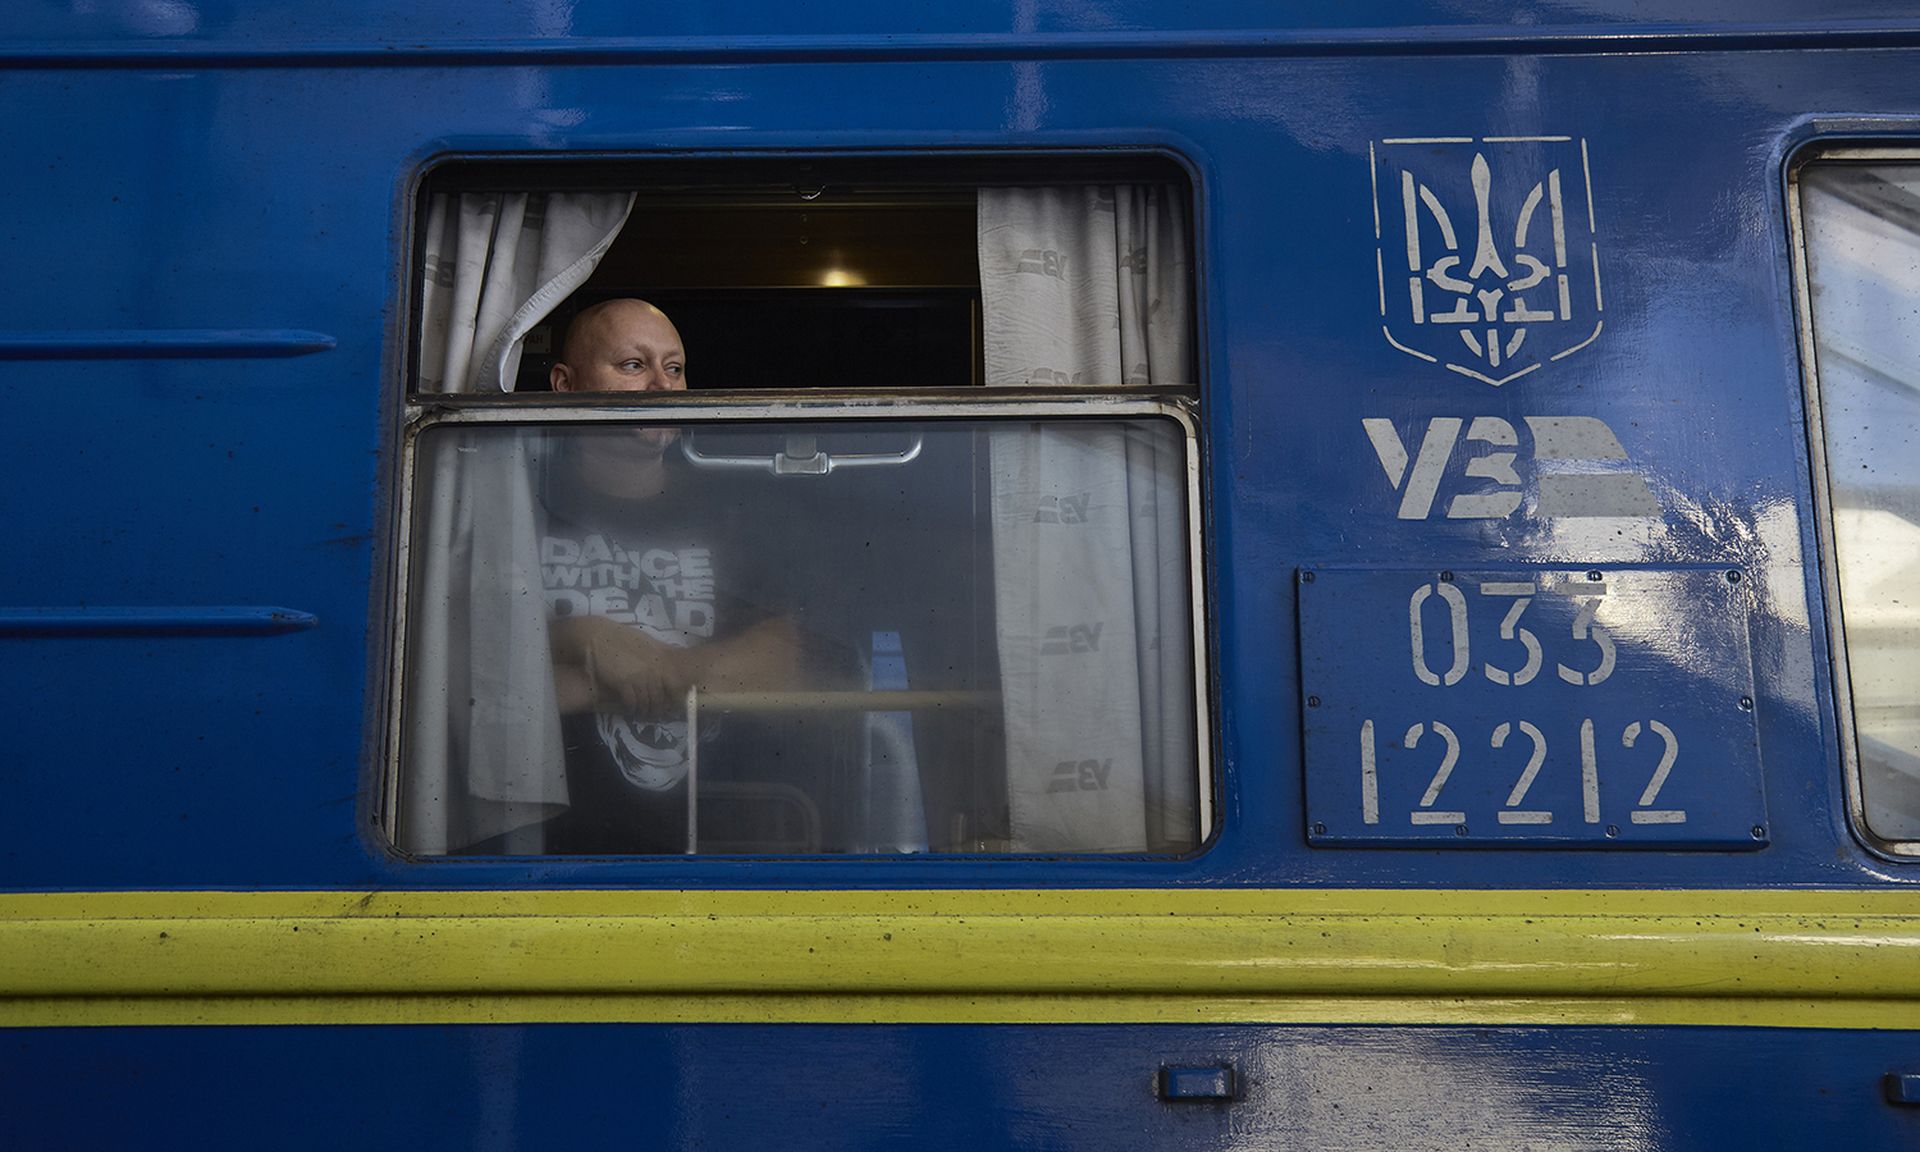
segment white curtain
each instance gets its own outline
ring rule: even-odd
[[[1056,424],[1040,434],[1008,433],[993,437],[992,499],[998,644],[1006,715],[1008,786],[1015,851],[1136,851],[1193,844],[1197,808],[1189,592],[1185,566],[1185,478],[1178,446],[1113,429],[1086,431]],[[1191,235],[1184,198],[1176,188],[1125,185],[980,190],[978,203],[986,378],[988,386],[1110,387],[1191,383],[1195,377],[1189,273]]]
[[[512,390],[527,332],[587,279],[623,226],[635,199],[631,192],[610,193],[518,193],[444,194],[431,197],[424,254],[421,359],[418,387],[421,392],[487,392]]]
[[[416,529],[409,544],[412,563],[399,843],[407,851],[436,855],[534,826],[566,805],[567,794],[540,576],[531,480],[533,435],[461,433],[427,438],[415,465]],[[425,250],[419,389],[423,392],[492,392],[512,390],[526,333],[590,275],[632,210],[632,193],[437,194],[429,204]],[[540,844],[523,841],[510,849],[538,852]]]

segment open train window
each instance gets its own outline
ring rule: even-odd
[[[1796,170],[1794,204],[1803,251],[1802,316],[1822,513],[1828,597],[1838,655],[1837,689],[1855,818],[1870,841],[1899,855],[1920,855],[1920,456],[1914,449],[1920,438],[1920,152],[1879,149],[1831,150]]]
[[[397,848],[419,856],[1185,853],[1207,838],[1211,816],[1199,580],[1197,382],[1189,185],[1163,160],[1046,158],[1000,162],[843,160],[460,165],[435,173],[420,200],[416,364],[407,407],[403,604],[386,820]]]

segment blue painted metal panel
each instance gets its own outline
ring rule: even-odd
[[[1792,0],[1696,0],[1664,4],[1656,15],[1634,4],[1554,2],[1514,5],[1398,0],[1359,7],[1323,0],[1276,9],[1239,0],[1210,0],[1174,7],[1157,0],[1108,0],[1096,5],[886,3],[882,0],[855,0],[820,10],[746,1],[702,6],[630,5],[608,0],[568,0],[528,9],[511,6],[476,11],[448,0],[397,7],[365,1],[320,6],[300,0],[257,4],[111,5],[10,10],[0,27],[17,54],[91,60],[113,52],[198,60],[199,51],[268,60],[307,57],[380,59],[468,61],[507,51],[564,62],[566,48],[604,44],[609,55],[632,59],[635,45],[704,49],[728,41],[791,51],[791,41],[858,41],[873,53],[899,53],[931,44],[976,55],[1049,38],[1058,45],[1112,45],[1170,55],[1191,54],[1194,41],[1225,40],[1239,50],[1412,53],[1507,41],[1517,49],[1585,40],[1589,51],[1620,51],[1641,45],[1635,34],[1688,46],[1710,36],[1751,46],[1815,40],[1834,45],[1897,43],[1916,26],[1909,7],[1891,0],[1853,0],[1824,8],[1816,21]]]
[[[1588,569],[1350,570],[1321,568],[1300,574],[1306,782],[1312,844],[1567,845],[1753,849],[1765,842],[1765,809],[1755,737],[1746,581],[1739,569]]]
[[[419,1148],[863,1148],[1250,1148],[1433,1149],[1555,1147],[1734,1149],[1843,1146],[1858,1152],[1912,1148],[1920,1139],[1920,1111],[1887,1103],[1882,1077],[1915,1066],[1920,1037],[1910,1033],[1678,1028],[1079,1027],[551,1026],[27,1030],[0,1034],[0,1079],[9,1148],[199,1147],[331,1148],[374,1145]],[[1238,1098],[1230,1102],[1161,1101],[1157,1071],[1168,1062],[1236,1067]]]
[[[294,332],[330,334],[334,348],[292,358],[0,361],[0,490],[34,495],[0,502],[0,607],[278,605],[316,617],[317,628],[268,637],[9,638],[0,670],[8,731],[9,803],[0,810],[0,882],[18,888],[640,884],[809,885],[1504,884],[1499,858],[1471,851],[1310,851],[1302,774],[1294,571],[1302,566],[1717,565],[1752,573],[1756,722],[1772,835],[1761,853],[1541,853],[1530,879],[1543,885],[1907,884],[1855,845],[1844,826],[1814,556],[1781,179],[1783,156],[1824,132],[1914,132],[1918,50],[1618,52],[1632,41],[1587,42],[1584,53],[1498,59],[1469,24],[1485,12],[1408,3],[1352,17],[1291,10],[1271,52],[1249,38],[1131,61],[1125,47],[1056,60],[1043,40],[889,64],[877,33],[914,23],[896,9],[852,4],[802,18],[789,10],[628,14],[581,4],[550,28],[535,13],[462,15],[463,57],[228,67],[183,54],[176,67],[4,69],[1,141],[14,166],[0,216],[16,275],[0,285],[9,333]],[[1194,860],[410,865],[387,856],[368,818],[383,733],[394,443],[403,373],[411,189],[431,157],[464,150],[529,154],[736,150],[1094,148],[1165,147],[1190,161],[1197,178],[1221,836]],[[1386,340],[1374,159],[1386,139],[1565,136],[1585,141],[1607,326],[1592,344],[1498,389],[1403,352]],[[1438,459],[1430,516],[1414,517],[1366,433],[1370,419],[1398,428],[1413,466],[1435,420],[1592,418],[1612,431],[1624,457],[1593,465],[1643,477],[1658,516],[1555,516],[1540,510],[1567,461],[1516,458],[1523,503],[1508,517],[1448,518],[1454,499],[1487,490],[1466,444]],[[104,5],[87,12],[9,13],[11,61],[31,56],[34,41],[219,50],[436,38],[451,9],[251,10],[179,5],[192,27],[145,25],[149,8]],[[742,29],[873,37],[857,65],[818,59],[728,67],[611,51],[586,59],[487,56],[488,45]],[[932,34],[1140,31],[1173,22],[1144,5],[927,15]],[[1378,29],[1446,25],[1408,53],[1300,39],[1313,29]],[[1703,3],[1676,14],[1724,31],[1798,13]],[[1536,26],[1630,28],[1631,12],[1543,5]],[[1192,10],[1195,26],[1247,30],[1271,15],[1225,4]],[[1848,8],[1877,42],[1901,44],[1899,5]],[[1783,26],[1728,49],[1816,42],[1815,33]]]

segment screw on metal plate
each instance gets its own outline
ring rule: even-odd
[[[1740,582],[1743,577],[1741,572],[1737,570],[1728,570],[1725,574],[1726,581],[1731,584],[1736,584]]]
[[[1766,836],[1766,831],[1763,825],[1755,825],[1750,830],[1751,837],[1756,840],[1763,840]]]
[[[1309,708],[1318,708],[1321,704],[1321,699],[1316,695],[1309,695],[1306,702]]]
[[[1605,836],[1609,838],[1616,838],[1619,834],[1619,826],[1609,824],[1605,829]]]
[[[1754,706],[1754,700],[1749,696],[1742,696],[1739,700],[1739,707],[1744,711],[1751,711]]]
[[[1230,1101],[1235,1097],[1236,1078],[1235,1069],[1230,1065],[1208,1066],[1162,1066],[1158,1079],[1158,1091],[1161,1099],[1170,1102]]]
[[[1314,822],[1311,827],[1312,834],[1317,835],[1324,835],[1326,832],[1326,825],[1322,822]]]
[[[1444,570],[1439,573],[1439,581],[1449,583],[1454,580],[1454,573],[1449,570]]]
[[[1316,578],[1315,572],[1311,570],[1302,570],[1300,578],[1303,583],[1312,583]]]

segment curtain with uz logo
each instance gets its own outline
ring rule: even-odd
[[[1179,440],[1164,442],[1111,423],[1090,429],[1057,422],[1041,430],[995,434],[991,444],[995,593],[1013,850],[1121,852],[1190,847],[1197,833],[1190,604],[1186,571],[1185,474]],[[1191,233],[1182,192],[1169,186],[1109,186],[981,189],[978,204],[986,382],[989,386],[1085,388],[1189,383],[1195,378],[1189,270]]]
[[[568,801],[538,559],[530,450],[534,437],[470,437],[462,433],[427,439],[415,465],[415,529],[408,546],[417,570],[408,604],[408,653],[398,843],[406,851],[438,855],[521,830],[527,836]],[[634,203],[632,193],[487,193],[435,195],[429,203],[424,249],[419,388],[422,393],[511,391],[528,331],[588,277],[621,229]],[[512,843],[508,850],[538,852],[537,843]]]

